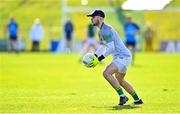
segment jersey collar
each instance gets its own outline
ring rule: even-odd
[[[101,30],[104,24],[104,22],[103,22],[100,28]]]

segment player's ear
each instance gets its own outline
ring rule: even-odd
[[[99,16],[99,19],[102,20],[103,18]]]

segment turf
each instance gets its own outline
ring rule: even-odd
[[[131,104],[133,101],[129,95],[130,100],[125,106],[121,107],[117,106],[118,100],[118,95],[109,85],[103,77],[102,72],[106,65],[110,62],[111,58],[109,58],[103,63],[92,69],[85,68],[82,64],[78,63],[78,54],[66,54],[30,53],[11,54],[5,53],[0,53],[0,113],[9,112],[14,112],[23,113],[27,112],[32,113],[80,113],[130,113],[180,113],[180,60],[179,62],[180,55],[176,54],[169,55],[165,54],[145,53],[137,54],[135,65],[130,67],[126,79],[133,84],[138,93],[144,101],[145,104],[141,106],[135,106]]]

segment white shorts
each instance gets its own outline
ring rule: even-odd
[[[112,62],[113,63],[117,66],[118,70],[118,72],[122,73],[126,73],[128,69],[128,67],[131,62],[132,58],[130,57],[115,57]]]

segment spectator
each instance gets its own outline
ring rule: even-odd
[[[44,30],[42,25],[41,24],[40,19],[36,18],[38,19],[35,19],[34,24],[33,24],[31,29],[30,32],[30,37],[32,41],[32,51],[40,51],[40,43],[42,40],[44,36]]]
[[[66,49],[68,49],[70,51],[72,51],[72,37],[74,29],[74,26],[70,18],[69,18],[65,24],[64,27],[65,35],[66,45]],[[67,51],[68,50],[66,50],[66,51]]]
[[[144,34],[145,42],[145,51],[153,51],[152,45],[154,36],[155,34],[154,29],[153,31],[151,23],[147,22],[149,23],[146,23],[146,29]]]
[[[18,36],[18,25],[14,18],[12,17],[11,16],[10,21],[7,26],[9,38],[9,42],[8,45],[9,43],[8,47],[8,51],[12,51],[16,50],[14,51],[19,52]]]
[[[138,25],[132,21],[132,17],[127,17],[126,22],[124,26],[124,29],[126,40],[125,42],[128,49],[130,49],[130,50],[132,54],[132,66],[134,63],[135,55],[137,39],[136,38],[137,33],[139,33],[140,29]]]

